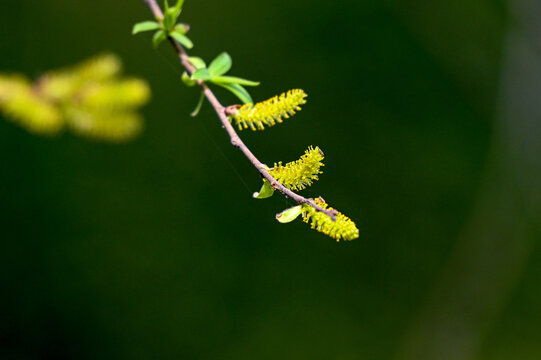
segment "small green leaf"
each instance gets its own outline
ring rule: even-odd
[[[177,18],[179,14],[180,15],[184,1],[185,0],[178,0],[176,5],[175,6],[175,10],[178,14],[177,15]]]
[[[189,26],[185,24],[180,23],[180,24],[175,25],[174,29],[172,30],[175,32],[177,32],[183,35],[185,35],[189,30]]]
[[[198,57],[190,57],[189,60],[192,65],[197,69],[206,68],[206,64],[203,59],[202,59]]]
[[[272,196],[274,192],[274,190],[268,180],[264,179],[263,184],[259,192],[255,192],[252,197],[259,199],[263,199],[268,198]]]
[[[301,205],[297,205],[297,206],[287,209],[280,213],[276,215],[276,219],[281,223],[287,223],[291,222],[297,218],[302,212],[302,207]]]
[[[211,63],[209,66],[209,71],[212,76],[219,76],[224,74],[228,71],[229,71],[232,65],[232,60],[229,54],[225,52],[223,52],[215,58]]]
[[[165,29],[168,33],[172,31],[172,30],[175,25],[177,18],[176,13],[174,8],[166,8],[164,12],[164,17],[163,21],[164,27]]]
[[[231,76],[213,76],[212,78],[212,82],[224,84],[237,84],[247,86],[257,86],[261,83],[259,82],[252,81],[237,77]],[[209,70],[210,72],[210,67]]]
[[[134,35],[138,33],[143,32],[154,30],[161,28],[161,26],[158,22],[152,21],[144,21],[135,24],[132,30],[132,34]]]
[[[164,27],[165,29],[168,34],[172,32],[173,29],[182,10],[183,0],[179,0],[175,6],[176,7],[169,7],[168,2],[166,1],[164,13],[164,21],[163,19]]]
[[[169,32],[171,31],[174,24],[170,15],[167,11],[166,11],[164,15],[163,23],[165,31]]]
[[[243,103],[247,104],[248,103],[253,103],[252,99],[248,92],[241,85],[235,84],[231,84],[215,83],[218,85],[226,89],[231,92],[240,99]]]
[[[201,68],[199,69],[198,69],[192,74],[191,79],[194,80],[206,80],[210,79],[210,75],[207,68]]]
[[[193,112],[190,114],[192,117],[196,117],[200,111],[204,101],[205,97],[204,93],[202,91],[197,105]]]
[[[192,87],[196,85],[197,83],[196,81],[192,80],[190,76],[185,72],[184,71],[181,78],[185,85],[189,87]]]
[[[190,49],[193,47],[193,43],[192,42],[189,38],[182,34],[178,32],[175,31],[170,33],[170,36],[176,40],[181,44],[187,48]]]
[[[164,31],[162,30],[160,30],[155,33],[152,42],[153,40],[153,44],[155,47],[159,47],[157,46],[166,39],[166,35]]]

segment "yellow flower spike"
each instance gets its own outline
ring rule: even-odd
[[[26,77],[16,74],[0,74],[0,104],[9,100],[13,95],[22,91],[27,91],[31,86],[30,82]]]
[[[246,104],[240,107],[234,114],[230,115],[230,120],[234,120],[239,130],[250,128],[253,130],[263,130],[265,126],[270,127],[282,122],[284,118],[286,119],[295,114],[296,112],[301,110],[300,106],[306,103],[307,94],[302,89],[294,89],[280,95],[259,103],[253,104]]]
[[[48,73],[40,80],[39,87],[41,93],[46,96],[57,101],[62,101],[69,97],[73,96],[79,91],[81,87],[90,82],[100,82],[109,81],[115,78],[119,74],[122,69],[122,65],[120,59],[116,56],[112,54],[102,54],[94,57],[74,66],[65,69],[55,70]]]
[[[327,235],[339,241],[342,240],[347,240],[347,241],[355,239],[359,237],[359,231],[354,222],[346,216],[339,212],[337,213],[335,222],[327,215],[317,211],[311,206],[303,203],[302,210],[303,221],[306,223],[310,223],[311,228]],[[315,199],[315,203],[325,209],[334,209],[328,206],[322,198]]]
[[[142,119],[134,111],[146,103],[150,96],[149,86],[141,79],[120,77],[121,65],[119,58],[114,55],[107,54],[95,57],[75,66],[46,73],[33,84],[23,76],[6,75],[0,74],[0,109],[9,118],[32,132],[42,134],[55,134],[67,127],[80,135],[97,140],[120,142],[134,138],[142,130]]]
[[[77,74],[77,77],[85,81],[90,79],[96,81],[104,81],[109,80],[117,76],[122,69],[122,63],[119,57],[110,53],[105,53],[94,57],[82,62],[71,69],[68,69],[67,72],[71,72]]]
[[[269,173],[279,182],[287,188],[291,190],[301,190],[311,185],[314,180],[319,180],[318,175],[323,172],[319,169],[325,165],[321,162],[324,158],[324,154],[319,147],[314,148],[310,146],[301,157],[300,159],[293,162],[288,163],[284,166],[281,162],[275,163],[273,168],[269,169]]]
[[[0,76],[0,110],[10,119],[30,131],[38,134],[49,135],[58,133],[61,129],[63,123],[60,111],[47,101],[37,95],[29,83],[24,77],[16,76]]]
[[[92,83],[85,87],[81,91],[81,103],[83,107],[98,109],[105,109],[112,110],[138,107],[146,103],[150,96],[150,89],[146,82],[138,79],[129,79],[119,81],[103,83]]]
[[[124,142],[132,139],[139,134],[142,129],[142,121],[139,115],[135,113],[129,112],[114,113],[82,110],[82,109],[73,108],[66,111],[68,126],[76,133],[80,135],[91,139],[104,140],[112,142]]]

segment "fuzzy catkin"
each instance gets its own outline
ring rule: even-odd
[[[145,81],[135,78],[126,78],[121,76],[122,65],[117,55],[105,54],[92,58],[72,67],[48,72],[33,83],[21,75],[0,75],[0,110],[7,118],[34,133],[42,135],[54,135],[67,128],[80,135],[97,140],[120,142],[130,140],[140,133],[143,125],[141,117],[136,110],[148,102],[151,90]]]
[[[304,204],[303,203],[302,210],[303,221],[306,223],[310,223],[311,228],[323,233],[339,241],[342,240],[352,240],[359,237],[359,231],[354,222],[342,213],[338,212],[336,216],[336,220],[334,221],[327,215],[318,211],[310,205]],[[322,208],[332,210],[333,208],[328,206],[322,198],[315,199],[315,203]]]
[[[253,130],[263,130],[265,126],[269,127],[273,126],[294,115],[296,112],[301,110],[300,106],[306,103],[306,93],[300,89],[294,89],[265,101],[254,104],[246,104],[240,107],[235,113],[230,116],[230,120],[234,121],[239,130],[241,130],[249,128]]]
[[[323,172],[319,169],[325,165],[321,162],[324,158],[324,154],[318,147],[314,148],[311,145],[302,157],[298,160],[282,165],[282,162],[275,163],[273,168],[269,170],[269,173],[279,182],[287,188],[291,190],[301,190],[311,185],[314,181],[319,179],[318,175]]]

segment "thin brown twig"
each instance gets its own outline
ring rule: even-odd
[[[262,163],[256,157],[243,142],[230,122],[226,112],[226,108],[222,105],[214,94],[206,84],[202,80],[198,80],[197,82],[209,102],[217,114],[224,128],[228,134],[232,145],[240,150],[260,173],[262,177],[269,181],[273,188],[279,191],[285,196],[291,198],[299,204],[308,204],[318,211],[326,214],[335,221],[337,212],[336,210],[325,209],[316,204],[313,199],[306,198],[286,188],[280,183],[267,171],[267,167]],[[168,39],[174,48],[178,56],[183,67],[191,74],[195,71],[194,66],[190,63],[188,55],[182,46],[170,36]],[[163,13],[155,0],[144,0],[152,12],[155,18],[160,20],[163,19]]]

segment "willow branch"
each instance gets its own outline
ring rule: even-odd
[[[262,177],[269,181],[272,187],[280,192],[285,196],[291,198],[299,204],[308,204],[318,211],[324,213],[335,220],[337,211],[333,209],[331,210],[322,208],[315,203],[313,199],[306,198],[286,188],[280,183],[267,171],[267,167],[261,162],[256,157],[243,142],[230,122],[226,113],[226,109],[219,101],[215,95],[205,83],[203,80],[196,81],[209,102],[214,109],[220,120],[224,129],[228,133],[232,145],[240,150],[260,173]],[[182,65],[190,75],[196,70],[189,60],[189,56],[181,45],[170,36],[168,39],[174,48],[179,58]],[[155,0],[144,0],[156,19],[163,19],[163,14],[159,6]]]

